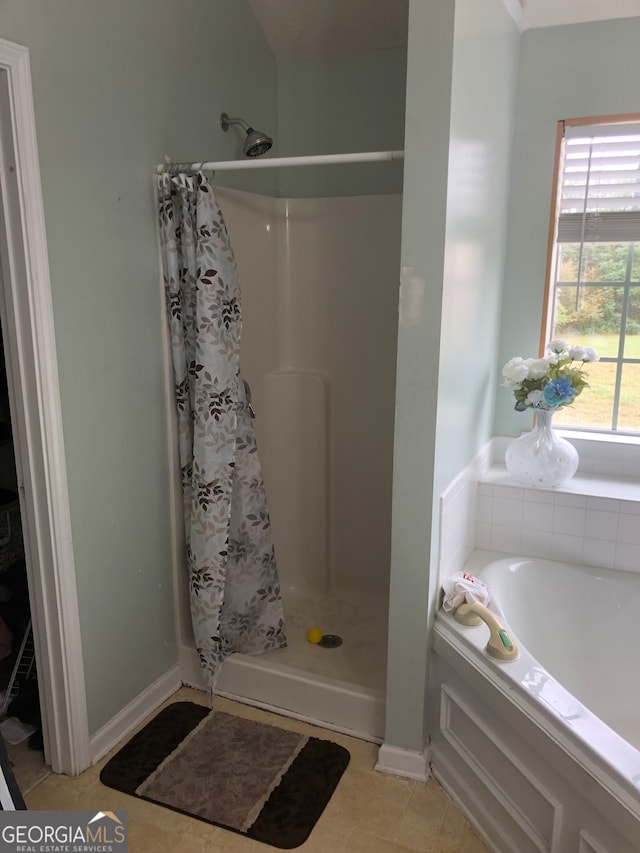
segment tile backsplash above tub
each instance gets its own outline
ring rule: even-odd
[[[473,548],[565,561],[604,568],[640,572],[640,463],[634,460],[640,451],[639,447],[612,449],[595,443],[581,446],[581,466],[576,476],[564,486],[546,490],[519,486],[504,469],[504,451],[510,440],[499,437],[493,439],[444,493],[441,500],[440,573],[443,577],[461,569]]]
[[[614,568],[629,571],[640,571],[640,502],[613,498],[596,497],[560,491],[545,491],[480,481],[477,494],[476,547],[607,568]]]
[[[640,572],[640,450],[638,446],[595,441],[580,441],[580,467],[575,477],[562,486],[547,490],[519,486],[504,469],[504,451],[510,439],[496,438],[492,440],[492,465],[480,477],[478,482],[475,547],[520,553],[524,555],[566,561],[605,568]]]

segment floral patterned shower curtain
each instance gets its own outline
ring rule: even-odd
[[[214,688],[222,661],[234,651],[255,654],[286,645],[281,597],[264,488],[246,390],[239,371],[239,353],[242,318],[237,269],[222,214],[207,178],[200,174],[158,175],[159,224],[168,319],[176,390],[192,624],[203,673],[210,688]]]

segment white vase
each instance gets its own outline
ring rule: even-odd
[[[506,469],[516,481],[525,485],[541,488],[546,488],[560,485],[573,477],[578,467],[579,459],[578,452],[572,444],[555,433],[552,424],[552,417],[556,410],[547,410],[540,409],[535,411],[535,423],[532,430],[513,440],[507,449],[505,456]]]

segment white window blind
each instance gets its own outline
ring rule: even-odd
[[[557,243],[567,243],[640,241],[640,122],[589,126],[565,125],[561,168],[562,173],[558,204]]]

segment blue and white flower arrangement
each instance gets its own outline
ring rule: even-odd
[[[556,339],[547,344],[545,357],[539,358],[523,358],[518,356],[511,359],[503,366],[502,373],[504,380],[503,385],[512,390],[515,401],[515,409],[520,412],[530,408],[541,410],[551,410],[571,405],[588,385],[584,364],[599,361],[599,354],[592,347],[572,346],[564,339]]]

